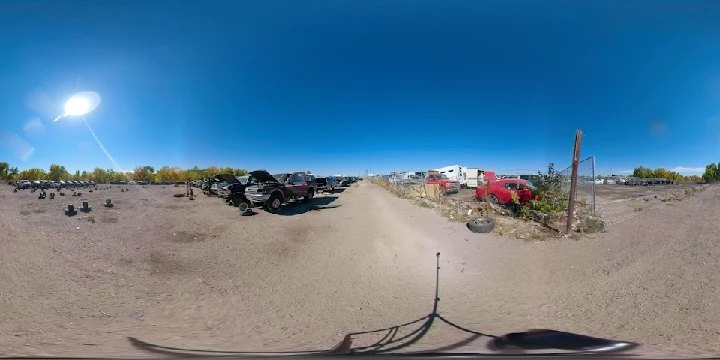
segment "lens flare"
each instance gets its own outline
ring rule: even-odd
[[[78,97],[70,98],[65,105],[65,116],[75,116],[84,115],[88,113],[90,108],[90,103],[86,98]]]
[[[68,99],[64,107],[64,113],[53,120],[56,121],[66,117],[81,116],[88,114],[97,108],[101,100],[100,95],[94,92],[79,92]]]

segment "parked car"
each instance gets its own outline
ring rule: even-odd
[[[501,204],[513,203],[511,192],[517,193],[519,204],[527,204],[533,197],[532,190],[533,186],[529,181],[522,179],[502,179],[491,182],[486,186],[477,188],[475,194],[479,199],[483,199],[487,198],[490,202]]]
[[[252,205],[245,195],[245,190],[248,185],[257,185],[258,181],[250,175],[242,176],[235,176],[231,174],[223,174],[215,176],[215,180],[229,184],[222,189],[221,193],[226,202],[236,207],[240,207],[243,210],[248,208]]]
[[[342,177],[340,181],[340,186],[346,187],[350,185],[352,182],[351,178],[349,177]]]
[[[32,185],[32,183],[28,180],[20,180],[16,182],[16,187],[19,189],[27,189],[31,187]]]
[[[249,186],[245,189],[245,194],[254,206],[263,205],[268,212],[276,213],[284,202],[290,199],[301,199],[308,201],[313,198],[317,187],[315,176],[301,172],[296,172],[292,174],[286,173],[271,175],[266,170],[257,170],[249,173],[251,176],[257,179],[258,184]]]
[[[317,191],[319,192],[323,192],[327,191],[333,193],[336,185],[335,178],[331,176],[327,176],[329,177],[317,177],[316,179],[317,187]]]
[[[460,187],[460,183],[456,180],[450,179],[446,176],[436,171],[430,170],[428,173],[425,183],[430,185],[434,184],[439,185],[444,193],[455,193],[459,191]]]

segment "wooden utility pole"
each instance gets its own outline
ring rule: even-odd
[[[572,230],[575,208],[575,201],[578,178],[578,171],[579,163],[580,151],[582,136],[582,131],[578,130],[577,129],[575,138],[572,162],[572,171],[570,189],[568,208],[566,231],[566,234],[570,234]]]

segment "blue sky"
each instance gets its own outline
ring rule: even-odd
[[[575,129],[584,131],[581,157],[596,156],[597,173],[616,173],[640,165],[689,171],[720,160],[720,20],[720,3],[713,1],[390,1],[213,1],[74,1],[3,1],[0,8],[0,110],[0,158],[22,168],[62,163],[71,170],[113,167],[80,118],[53,122],[66,98],[76,90],[99,92],[103,101],[86,119],[120,167],[178,165],[182,167],[216,165],[284,171],[311,170],[316,173],[384,173],[394,170],[418,170],[457,164],[507,172],[534,172],[554,161],[559,169],[569,165]]]

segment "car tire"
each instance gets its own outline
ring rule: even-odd
[[[238,196],[233,196],[230,198],[230,202],[234,207],[238,207],[241,201],[240,197]]]
[[[490,233],[494,229],[496,224],[494,219],[486,216],[482,216],[472,220],[467,223],[467,226],[470,231],[474,233]]]
[[[489,194],[487,197],[488,201],[494,204],[498,204],[499,202],[498,198],[493,194]]]
[[[314,191],[311,187],[309,190],[308,188],[308,194],[304,197],[304,201],[311,201],[313,199],[314,195]]]
[[[274,192],[276,193],[271,194],[270,198],[267,201],[265,205],[266,210],[271,213],[277,213],[281,206],[283,201],[281,196],[278,192]]]
[[[241,214],[247,212],[251,207],[250,201],[242,200],[238,202],[238,205],[235,205],[238,207]]]

